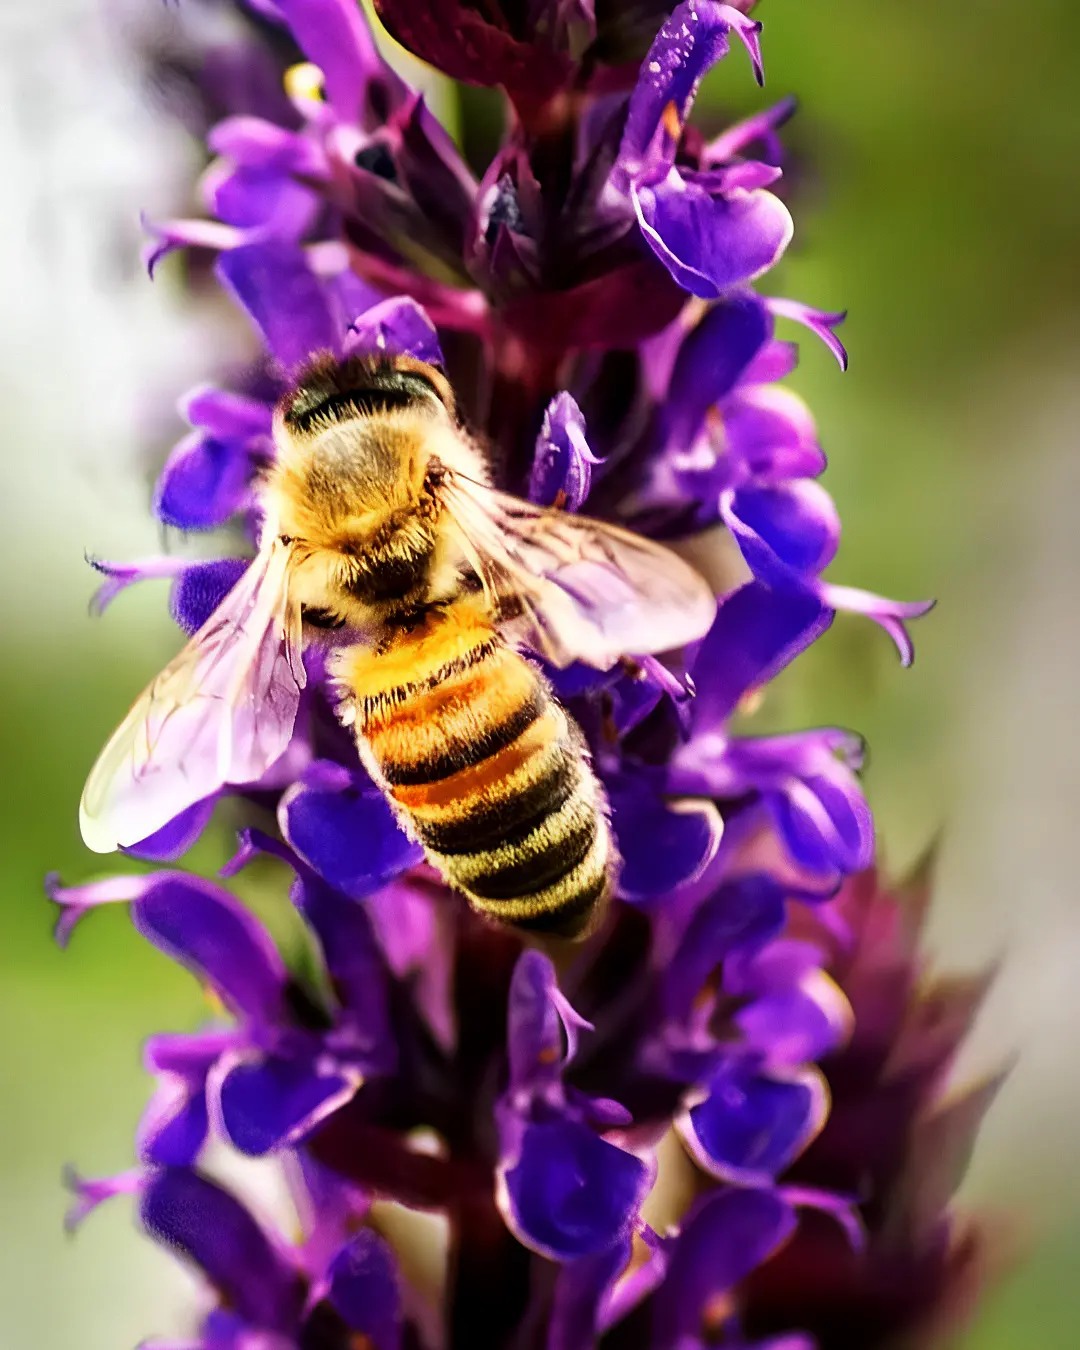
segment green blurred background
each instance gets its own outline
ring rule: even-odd
[[[846,522],[834,578],[908,599],[937,594],[940,608],[918,627],[916,668],[901,673],[883,636],[866,624],[842,619],[781,683],[763,715],[774,725],[838,722],[866,732],[872,755],[867,781],[888,865],[901,871],[936,838],[942,839],[932,942],[937,961],[967,967],[1000,957],[1003,970],[964,1067],[973,1074],[1020,1056],[985,1130],[963,1200],[1006,1214],[1024,1258],[985,1305],[967,1350],[1038,1343],[1042,1350],[1080,1346],[1079,1078],[1073,1052],[1080,1015],[1080,913],[1073,876],[1080,787],[1078,660],[1080,653],[1080,462],[1076,453],[1080,203],[1075,166],[1080,140],[1075,83],[1080,11],[1064,3],[934,5],[893,0],[764,0],[767,98],[797,93],[802,110],[790,130],[804,184],[795,247],[767,289],[851,312],[843,333],[853,358],[846,376],[811,342],[793,382],[814,406],[831,463],[826,479]],[[154,448],[175,432],[160,410],[226,353],[230,336],[183,309],[168,277],[152,288],[137,266],[136,211],[169,212],[197,161],[182,135],[148,116],[124,67],[117,23],[85,0],[11,1],[0,18],[0,159],[5,185],[0,384],[7,423],[4,435],[2,746],[7,798],[0,816],[3,900],[0,1168],[6,1225],[0,1285],[0,1345],[108,1350],[181,1327],[192,1287],[135,1232],[123,1201],[95,1215],[73,1244],[61,1236],[63,1161],[100,1174],[131,1165],[131,1133],[147,1092],[137,1048],[149,1030],[192,1026],[203,1010],[193,983],[134,936],[122,912],[95,915],[63,955],[52,947],[41,879],[52,868],[73,882],[97,871],[77,839],[76,802],[87,766],[129,700],[176,646],[160,587],[125,594],[103,624],[86,614],[93,583],[82,552],[129,558],[161,547],[147,508]],[[733,110],[762,105],[739,55],[710,84],[710,96]],[[216,866],[228,848],[224,835],[201,847],[199,865]]]

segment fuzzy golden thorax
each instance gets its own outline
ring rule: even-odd
[[[309,621],[323,627],[371,627],[419,609],[454,592],[461,560],[445,525],[439,490],[446,465],[461,465],[463,455],[474,472],[476,453],[456,424],[451,393],[439,371],[401,358],[392,361],[364,359],[342,363],[325,359],[313,364],[278,406],[273,424],[278,455],[261,491],[268,521],[294,552],[290,587]]]

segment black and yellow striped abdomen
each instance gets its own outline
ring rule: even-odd
[[[423,846],[430,862],[487,917],[528,931],[578,936],[587,931],[607,892],[611,849],[603,792],[595,776],[581,732],[557,702],[541,673],[502,641],[476,601],[462,600],[434,612],[379,653],[353,647],[339,657],[337,675],[344,699],[355,708],[355,728],[363,757],[382,785],[406,828]]]

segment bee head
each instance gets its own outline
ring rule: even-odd
[[[403,413],[452,420],[454,413],[454,397],[445,376],[432,366],[409,357],[359,356],[341,360],[330,357],[317,358],[302,372],[293,388],[280,400],[276,420],[290,439],[302,441],[345,421]]]
[[[346,555],[365,552],[372,539],[383,537],[400,520],[411,520],[430,491],[429,474],[433,447],[442,436],[454,435],[457,425],[452,391],[441,371],[409,357],[319,358],[306,368],[277,406],[273,428],[279,456],[266,484],[283,534],[306,541],[312,547]]]

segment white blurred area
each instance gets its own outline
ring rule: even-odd
[[[4,513],[0,542],[4,647],[10,661],[28,659],[70,669],[70,700],[41,716],[77,716],[83,663],[129,672],[133,691],[176,643],[160,594],[122,598],[103,625],[87,618],[87,603],[95,586],[83,552],[122,558],[158,551],[162,541],[148,510],[150,469],[171,435],[170,401],[215,364],[209,335],[179,313],[168,275],[151,285],[140,262],[139,212],[166,214],[185,202],[194,161],[183,133],[148,113],[118,37],[101,7],[75,0],[30,4],[7,0],[0,8],[0,490]],[[60,1225],[66,1201],[59,1177],[64,1162],[127,1166],[134,1115],[121,1124],[109,1067],[128,1079],[146,1026],[128,1025],[101,999],[85,1007],[86,984],[35,989],[5,962],[0,1008],[6,1024],[0,1066],[5,1104],[0,1122],[0,1188],[6,1220],[0,1267],[0,1344],[7,1350],[108,1350],[135,1345],[148,1333],[180,1333],[191,1305],[191,1284],[175,1264],[137,1234],[125,1200],[93,1216],[75,1241],[66,1240]],[[39,891],[4,895],[4,904],[41,910],[43,945],[49,940]],[[13,793],[34,776],[33,764],[7,764],[5,777]],[[4,839],[4,852],[20,843],[13,835]],[[10,814],[4,811],[0,829],[7,836]],[[57,817],[58,838],[69,823]]]
[[[113,664],[134,692],[176,644],[157,589],[119,599],[105,625],[91,623],[84,610],[94,586],[82,554],[124,558],[159,550],[163,539],[148,510],[151,473],[170,436],[168,409],[176,395],[215,369],[228,335],[183,309],[168,265],[154,284],[141,268],[139,218],[184,210],[196,160],[184,133],[147,110],[115,20],[89,0],[5,1],[0,11],[0,358],[3,628],[7,651],[72,662],[71,695],[77,702],[80,661]],[[1015,1052],[1019,1060],[988,1120],[965,1194],[997,1205],[1021,1201],[1041,1222],[1076,1221],[1080,1166],[1075,1140],[1080,1081],[1072,1056],[1080,1007],[1080,927],[1076,843],[1080,830],[1080,526],[1080,462],[1074,440],[1080,409],[1063,365],[1019,405],[1008,375],[972,391],[965,436],[988,443],[987,472],[972,479],[967,507],[972,534],[936,625],[958,624],[948,669],[929,682],[951,690],[943,761],[953,767],[931,938],[940,965],[974,966],[1001,957],[1004,966],[964,1066],[989,1071]],[[51,1064],[5,1054],[0,1069],[17,1077],[0,1118],[0,1189],[8,1217],[0,1273],[0,1347],[109,1350],[182,1330],[191,1286],[132,1226],[126,1201],[94,1217],[73,1245],[61,1237],[60,1165],[68,1158],[121,1161],[136,1120],[111,1114],[108,1078],[62,1057],[92,1053],[64,1024],[80,1010],[57,1004],[42,1035],[58,1056]],[[177,22],[177,11],[153,0],[131,0],[163,23]],[[73,1083],[71,1101],[61,1110],[56,1089],[38,1089],[49,1078]],[[132,1058],[143,1026],[115,1028]]]
[[[1024,353],[979,391],[971,431],[987,449],[987,471],[972,480],[967,505],[972,536],[965,571],[952,589],[963,659],[950,677],[952,818],[945,822],[930,940],[941,966],[970,968],[1000,962],[998,976],[960,1069],[991,1072],[1015,1056],[1007,1081],[984,1126],[964,1195],[1028,1216],[1035,1231],[1076,1223],[1080,1196],[1080,1152],[1076,1147],[1080,1084],[1075,1049],[1080,1019],[1080,583],[1080,461],[1077,431],[1080,421],[1075,347],[1046,335],[1041,375],[1026,376],[1023,401],[1017,398],[1016,369],[1035,370],[1035,353]]]

